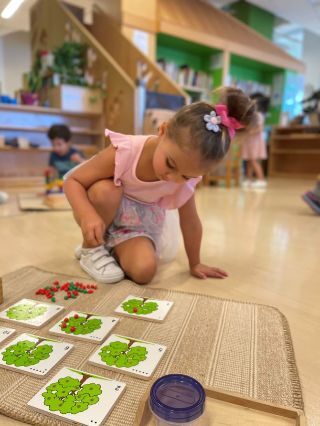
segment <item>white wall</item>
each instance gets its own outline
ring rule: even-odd
[[[29,29],[30,25],[29,14],[29,8],[34,4],[36,0],[29,0],[25,2],[11,20],[1,20],[0,27],[0,93],[14,96],[14,92],[22,87],[22,74],[31,70],[31,45]],[[90,12],[95,0],[65,0],[71,3],[84,8],[87,12],[86,16],[90,18]]]
[[[305,95],[309,95],[312,91],[320,89],[320,48],[319,50],[320,42],[320,37],[308,31],[305,31],[304,38],[303,60],[306,64],[305,85]]]
[[[31,52],[30,33],[22,31],[18,32],[11,33],[0,38],[0,79],[2,82],[2,93],[7,95],[14,96],[14,92],[22,87],[22,74],[31,70]]]

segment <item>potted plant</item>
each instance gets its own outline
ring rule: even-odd
[[[39,105],[39,92],[42,87],[42,77],[40,72],[41,68],[41,63],[40,54],[38,54],[35,62],[33,66],[31,71],[27,74],[27,90],[23,90],[20,95],[22,104],[29,105]]]
[[[103,105],[103,92],[101,88],[94,84],[94,79],[89,72],[93,65],[89,66],[88,56],[91,52],[89,47],[85,44],[71,41],[65,43],[53,51],[54,61],[52,68],[52,86],[49,90],[49,102],[51,106],[65,110],[102,113]]]

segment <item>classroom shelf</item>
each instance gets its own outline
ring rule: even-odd
[[[11,178],[14,185],[20,178],[23,185],[27,184],[27,181],[37,176],[43,175],[43,170],[48,164],[49,155],[52,150],[47,135],[48,129],[54,124],[64,124],[68,126],[72,133],[72,141],[75,146],[84,153],[85,157],[89,158],[105,146],[104,127],[104,122],[102,114],[65,111],[59,109],[34,106],[14,105],[0,104],[0,137],[1,141],[0,152],[0,183],[4,181],[8,182]],[[19,140],[19,138],[23,138],[39,147],[18,148],[5,145],[3,140]]]
[[[0,103],[0,110],[5,110],[15,112],[25,112],[29,113],[31,112],[43,114],[54,115],[58,114],[59,116],[62,112],[60,109],[54,108],[45,107],[29,105],[19,105]],[[90,117],[94,118],[101,117],[99,113],[78,112],[72,111],[68,111],[64,110],[63,113],[64,116],[80,117]]]
[[[49,127],[40,127],[20,126],[0,125],[0,130],[9,131],[30,132],[43,133],[47,133],[49,129]],[[72,134],[87,136],[101,136],[101,130],[97,131],[85,128],[75,127],[70,127]]]
[[[280,141],[286,141],[297,140],[301,141],[306,140],[319,140],[320,134],[320,133],[316,134],[308,133],[305,134],[301,133],[297,133],[299,134],[280,135],[275,136],[274,139],[275,141],[279,140]]]
[[[38,147],[32,148],[34,147],[22,148],[6,146],[0,146],[0,152],[5,152],[17,154],[22,153],[28,153],[32,154],[39,153],[48,153],[52,152],[52,148],[48,147]],[[98,152],[98,148],[95,146],[86,145],[82,144],[80,145],[74,144],[73,146],[80,150],[84,153],[90,155],[92,155]]]
[[[310,155],[318,155],[316,154],[320,155],[320,149],[312,149],[308,150],[302,149],[272,149],[272,154],[294,154],[303,155],[301,154]]]
[[[271,140],[269,164],[269,175],[280,177],[297,177],[301,178],[310,177],[315,177],[320,171],[320,126],[291,126],[289,127],[275,127],[272,134]]]
[[[183,90],[206,94],[208,91],[208,89],[195,86],[186,85],[182,85],[181,87]]]

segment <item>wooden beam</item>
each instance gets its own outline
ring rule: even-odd
[[[188,0],[159,0],[158,24],[160,32],[191,41],[214,48],[228,51],[232,53],[278,67],[292,70],[303,74],[305,68],[304,63],[296,59],[288,54],[279,47],[252,29],[228,14],[212,6],[200,1]]]

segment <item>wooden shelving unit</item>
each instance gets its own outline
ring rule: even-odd
[[[52,149],[48,147],[46,148],[35,148],[31,147],[27,148],[19,148],[7,146],[0,146],[0,152],[8,152],[17,154],[22,153],[28,153],[32,154],[41,153],[45,152],[48,153],[52,152]],[[90,156],[93,155],[98,152],[99,148],[94,146],[82,144],[82,145],[73,144],[73,146],[82,151],[86,156]]]
[[[13,126],[1,125],[0,129],[3,131],[16,131],[23,132],[42,133],[46,133],[49,129],[49,127],[42,127],[20,126]],[[100,131],[97,131],[89,129],[76,127],[70,127],[70,129],[73,135],[94,136],[100,136]]]
[[[49,155],[51,151],[51,144],[47,137],[47,132],[51,125],[56,124],[65,124],[69,126],[73,135],[72,140],[75,146],[84,153],[85,157],[90,157],[103,148],[105,143],[104,132],[104,121],[101,114],[64,111],[57,109],[29,106],[0,104],[0,135],[7,140],[18,138],[25,138],[31,143],[38,145],[38,147],[22,148],[16,148],[8,145],[0,146],[0,183],[10,184],[10,179],[16,186],[17,180],[26,185],[28,180],[34,181],[35,178],[42,177],[44,168],[47,166]]]
[[[41,113],[46,112],[46,115],[57,115],[61,114],[61,110],[56,108],[44,108],[40,106],[33,106],[6,104],[1,104],[0,102],[0,108],[4,106],[6,111],[20,112],[24,112],[27,110],[28,112]],[[90,117],[95,118],[93,117],[97,117],[97,113],[70,111],[64,110],[63,113],[64,116],[85,117],[85,118]]]
[[[288,177],[312,178],[320,172],[320,126],[300,126],[282,127],[275,127],[272,134],[271,141],[269,164],[269,176]]]
[[[191,99],[191,101],[196,101],[200,100],[205,101],[210,101],[211,95],[211,90],[195,86],[183,85],[182,84],[181,89],[182,89],[188,93]]]
[[[158,66],[165,72],[189,95],[191,102],[201,100],[210,102],[213,85],[219,86],[221,80],[214,78],[215,72],[211,66],[211,60],[214,55],[221,53],[220,50],[206,46],[166,34],[157,34],[156,41],[157,52],[156,53]]]

